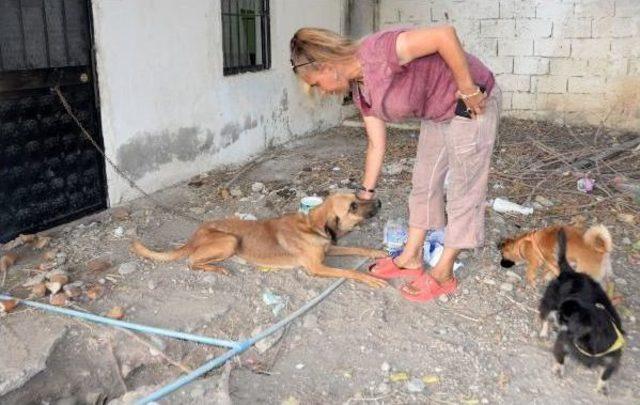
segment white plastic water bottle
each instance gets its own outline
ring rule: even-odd
[[[397,218],[390,218],[386,223],[384,229],[384,244],[386,249],[392,256],[401,252],[407,240],[407,228],[403,219]]]
[[[505,199],[498,197],[493,201],[492,208],[497,212],[503,213],[512,212],[519,213],[525,215],[529,215],[533,213],[533,208],[527,207],[517,204]]]

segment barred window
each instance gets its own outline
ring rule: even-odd
[[[222,6],[222,31],[223,43],[224,75],[231,75],[244,72],[269,69],[271,64],[269,6],[269,0],[221,0]]]

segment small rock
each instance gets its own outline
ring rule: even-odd
[[[465,288],[462,292],[463,292],[463,295],[468,295],[470,292],[470,290]]]
[[[18,305],[18,301],[14,300],[0,300],[0,312],[8,313],[12,311]]]
[[[45,283],[40,283],[31,287],[30,299],[31,298],[41,298],[45,296],[47,292],[47,289]]]
[[[256,182],[252,184],[251,188],[253,192],[259,192],[263,191],[265,187],[263,183],[259,182]]]
[[[117,226],[119,227],[115,228],[113,232],[114,236],[115,236],[119,238],[124,236],[124,232],[125,232],[123,227],[121,226]]]
[[[390,364],[386,361],[381,364],[380,369],[384,372],[389,372],[391,368]]]
[[[447,303],[449,300],[448,296],[445,294],[443,294],[438,297],[438,300],[443,303]]]
[[[112,210],[111,214],[112,218],[116,220],[121,221],[128,219],[130,216],[130,210],[124,207],[117,207]]]
[[[26,280],[22,285],[24,287],[31,287],[44,283],[45,279],[45,274],[40,273]]]
[[[95,272],[101,272],[107,270],[111,267],[111,263],[105,260],[99,259],[93,259],[86,263],[86,267],[88,271]]]
[[[242,191],[238,188],[236,187],[234,188],[233,188],[229,191],[230,195],[236,198],[242,197],[243,195]]]
[[[192,389],[190,393],[190,396],[195,399],[198,398],[202,397],[204,394],[204,389],[201,387],[197,387],[193,389]]]
[[[238,218],[244,220],[254,221],[257,220],[257,216],[256,218],[253,214],[247,213],[242,213],[236,212],[234,215]]]
[[[306,366],[302,363],[298,363],[295,367],[296,369],[300,370],[304,368]]]
[[[55,293],[57,294],[53,294],[49,297],[49,301],[51,305],[58,306],[65,306],[67,303],[67,298],[66,294],[62,293]]]
[[[512,284],[510,283],[508,283],[504,282],[506,283],[501,283],[500,288],[503,291],[507,292],[511,292],[513,289],[514,288]]]
[[[205,209],[202,207],[191,207],[190,210],[193,214],[198,215],[202,215],[205,213]]]
[[[156,283],[153,281],[149,281],[148,284],[148,289],[150,290],[154,290],[156,287]]]
[[[623,237],[622,240],[622,244],[627,245],[631,245],[632,241],[627,237]]]
[[[482,280],[482,281],[484,284],[491,285],[496,285],[496,281],[491,278],[487,277]]]
[[[415,378],[413,378],[407,382],[406,386],[408,391],[414,393],[418,393],[423,391],[425,387],[425,385],[423,381],[419,379]]]
[[[126,275],[131,273],[137,270],[137,264],[134,262],[127,262],[121,264],[118,269],[118,273],[122,275]]]
[[[333,167],[332,170],[332,171],[336,171],[336,172],[341,170],[341,168],[336,166],[337,167]]]
[[[91,300],[94,300],[101,296],[103,292],[103,288],[101,286],[97,285],[92,285],[94,286],[89,287],[86,292],[87,297]]]

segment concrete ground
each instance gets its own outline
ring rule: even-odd
[[[424,304],[406,302],[394,287],[375,289],[349,281],[267,345],[253,348],[232,362],[227,370],[219,369],[163,399],[160,403],[200,404],[221,403],[248,404],[401,404],[424,403],[447,404],[514,403],[562,404],[600,403],[621,404],[640,403],[638,336],[640,331],[634,317],[640,311],[638,257],[626,241],[639,240],[638,226],[620,221],[596,207],[580,212],[590,222],[604,222],[612,232],[617,247],[613,259],[617,294],[624,298],[619,306],[628,340],[620,370],[612,379],[608,398],[594,393],[598,373],[569,362],[564,379],[552,375],[551,341],[538,338],[537,304],[543,290],[524,289],[523,268],[517,267],[508,272],[500,267],[496,243],[501,237],[559,221],[540,208],[530,217],[502,215],[487,209],[486,247],[462,254],[459,289],[453,296]],[[229,260],[229,276],[187,270],[184,261],[155,265],[128,252],[132,239],[139,238],[152,247],[165,248],[184,242],[198,224],[158,208],[143,198],[51,231],[51,243],[40,250],[28,245],[15,248],[20,260],[8,271],[3,290],[25,298],[29,292],[22,285],[40,272],[36,269],[44,262],[65,270],[81,292],[67,306],[103,315],[118,305],[124,310],[124,320],[222,338],[240,339],[254,334],[285,316],[325,289],[333,280],[309,277],[301,269],[274,271]],[[121,403],[173,381],[188,369],[193,369],[224,350],[194,343],[141,335],[23,307],[0,318],[0,404],[84,404]],[[231,186],[232,196],[222,197],[218,188],[237,174],[233,170],[212,172],[190,182],[153,194],[156,199],[178,211],[197,218],[219,218],[247,213],[261,219],[295,209],[302,194],[325,194],[360,179],[366,142],[363,129],[340,127],[270,152],[269,157],[238,176]],[[410,186],[410,169],[417,140],[416,130],[390,130],[388,165],[378,189],[384,206],[380,214],[344,238],[339,244],[381,247],[383,226],[389,218],[406,216],[406,201]],[[497,148],[495,165],[510,151],[505,139],[518,136],[518,123],[506,121],[501,128],[502,148]],[[285,307],[279,312],[262,300],[265,292],[280,296]],[[506,193],[494,175],[490,185],[490,198]],[[567,203],[543,187],[537,192],[559,206]],[[360,259],[345,258],[331,262],[342,267],[356,266]],[[263,183],[264,190],[251,191],[255,182]]]

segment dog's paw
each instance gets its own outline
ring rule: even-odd
[[[607,381],[605,381],[601,379],[599,379],[597,384],[596,387],[595,391],[600,394],[606,396],[609,394],[608,386]]]
[[[387,281],[371,276],[366,276],[365,274],[365,276],[361,281],[374,288],[378,288],[385,287],[388,285]]]
[[[565,373],[565,368],[564,364],[556,363],[555,363],[552,369],[553,374],[557,376],[559,378],[563,378]]]
[[[541,329],[539,333],[539,337],[542,339],[547,339],[549,336],[549,323],[548,321],[544,321],[542,325]]]

